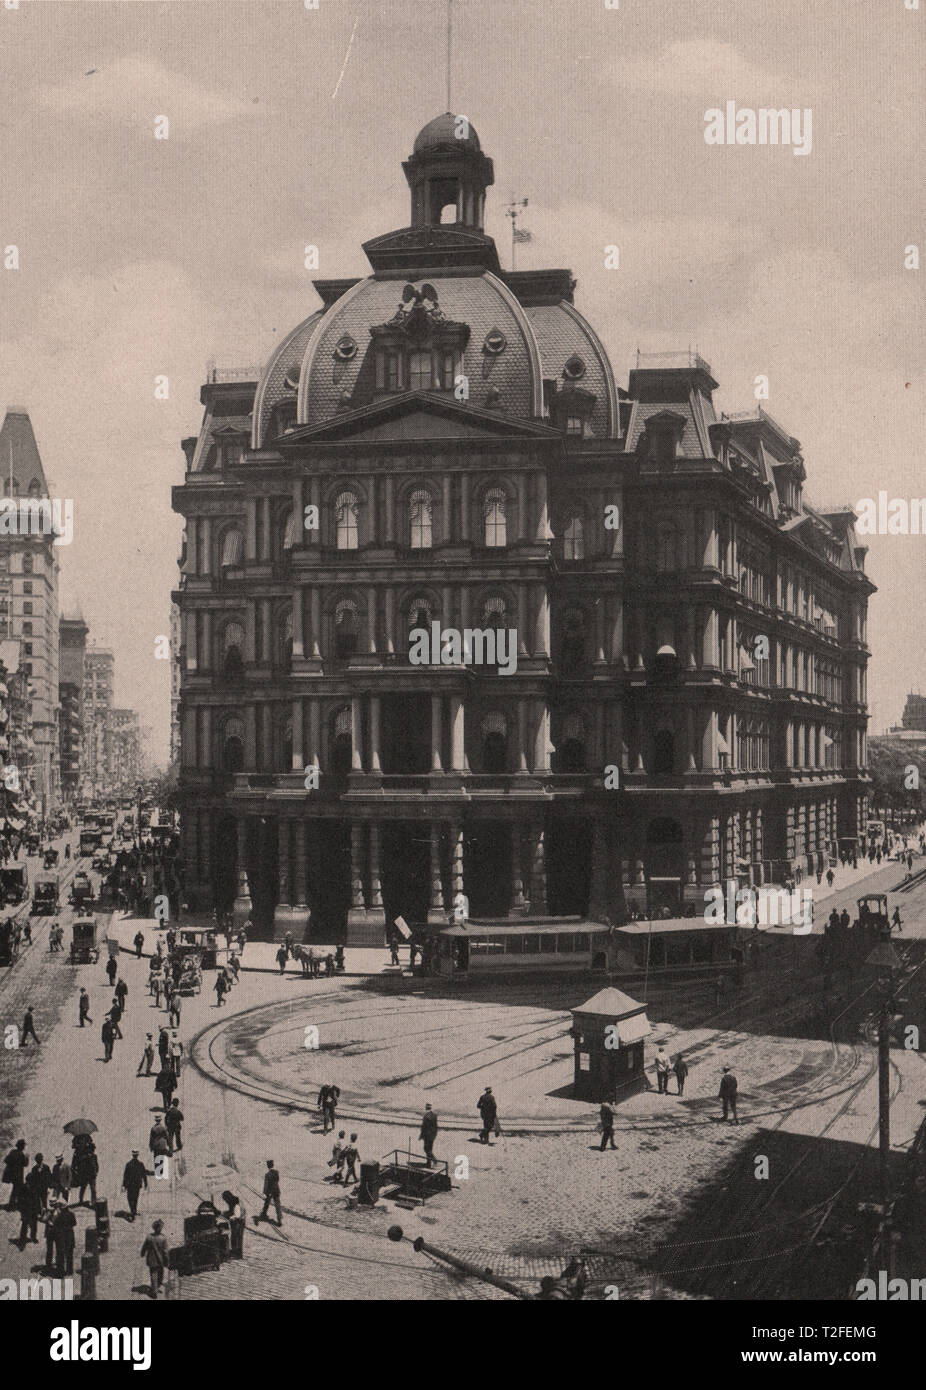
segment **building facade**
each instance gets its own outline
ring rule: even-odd
[[[111,651],[91,645],[86,651],[83,701],[84,719],[82,791],[84,795],[95,797],[105,793],[110,787],[112,759],[112,739],[111,716],[114,700],[114,656]]]
[[[66,802],[75,799],[80,787],[84,737],[84,697],[86,645],[88,628],[79,609],[62,614],[59,623],[59,650],[60,654],[59,687],[60,719],[59,723],[61,782],[62,797]]]
[[[30,759],[22,770],[34,789],[41,813],[52,813],[58,804],[60,784],[59,736],[59,623],[58,604],[59,568],[49,490],[28,412],[22,407],[10,407],[0,430],[0,472],[3,478],[4,517],[0,529],[0,628],[6,638],[21,642],[21,670],[27,682],[32,744],[22,749],[22,757]]]
[[[110,753],[109,786],[112,791],[125,792],[135,789],[141,775],[141,733],[138,713],[134,709],[122,708],[113,708],[110,717]]]
[[[183,442],[187,472],[173,499],[186,524],[177,601],[181,620],[181,803],[188,895],[251,915],[264,931],[298,928],[375,944],[398,915],[411,924],[524,916],[621,920],[634,906],[677,912],[704,904],[706,889],[731,877],[779,881],[797,863],[805,867],[864,824],[868,581],[851,511],[810,508],[799,443],[765,413],[720,418],[710,368],[699,356],[640,361],[620,389],[598,335],[576,307],[569,270],[505,272],[483,227],[484,200],[495,173],[471,126],[448,114],[424,127],[404,168],[411,195],[411,225],[367,242],[368,277],[315,282],[321,303],[281,342],[257,380],[207,380],[201,433]]]

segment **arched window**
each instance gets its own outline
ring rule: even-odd
[[[244,764],[244,728],[242,720],[237,717],[229,717],[224,723],[222,730],[221,755],[221,764],[224,771],[233,774],[242,771]]]
[[[359,519],[359,506],[355,494],[347,491],[339,495],[335,503],[336,545],[337,550],[357,550],[359,541],[358,523]]]
[[[408,628],[409,632],[416,628],[422,628],[430,632],[430,624],[432,620],[432,608],[430,600],[425,597],[414,597],[408,605]]]
[[[413,493],[409,501],[409,516],[410,546],[414,549],[430,549],[432,545],[432,499],[426,491],[421,490]]]
[[[670,730],[658,730],[654,736],[653,775],[658,776],[670,776],[674,770],[674,736]]]
[[[243,536],[240,530],[232,529],[225,533],[222,546],[221,563],[221,569],[241,566],[244,550]]]
[[[352,760],[352,719],[350,706],[346,706],[337,712],[333,724],[332,755],[332,771],[335,776],[347,776],[351,770]]]
[[[236,677],[242,675],[244,670],[243,652],[245,636],[242,624],[238,622],[228,622],[223,631],[223,645],[222,668],[223,674],[227,677]]]
[[[281,618],[279,628],[279,653],[281,666],[286,670],[291,666],[293,649],[293,615],[292,610],[287,610]]]
[[[504,630],[508,625],[506,619],[506,605],[504,597],[496,595],[488,598],[483,606],[482,625],[483,630]],[[498,673],[498,639],[494,641],[494,651],[490,651],[487,646],[482,655],[482,668],[487,674]],[[478,661],[480,657],[474,653],[474,660]],[[489,659],[491,655],[495,659]]]
[[[570,608],[565,611],[560,664],[563,675],[568,675],[581,669],[585,661],[585,617],[583,611],[577,608]]]
[[[581,515],[573,515],[568,521],[563,533],[564,551],[564,559],[569,560],[581,560],[585,557],[584,534],[584,523]]]
[[[346,599],[339,602],[335,610],[335,654],[338,659],[347,659],[357,651],[359,632],[359,619],[356,604],[351,600]]]
[[[494,712],[483,717],[481,728],[482,735],[483,769],[486,774],[503,774],[507,769],[507,740],[508,736],[507,721],[503,714]]]
[[[42,495],[41,485],[38,479],[33,478],[30,482],[28,490],[28,495],[31,497],[38,497]]]
[[[558,770],[565,773],[580,773],[585,771],[585,739],[584,722],[580,714],[570,714],[563,722],[560,745],[558,749]]]
[[[504,492],[500,489],[492,489],[485,495],[484,504],[485,530],[485,543],[486,547],[494,548],[505,547],[507,543],[506,520],[506,498]]]

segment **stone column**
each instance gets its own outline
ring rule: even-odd
[[[523,472],[519,472],[516,479],[517,499],[516,538],[519,543],[526,539],[527,528],[528,495],[527,488],[527,478]]]
[[[350,917],[357,913],[362,914],[362,921],[366,919],[366,904],[364,895],[363,876],[363,825],[358,821],[351,823],[351,902]]]
[[[351,700],[351,725],[352,747],[352,772],[363,772],[362,751],[362,718],[361,697],[353,696]]]
[[[314,696],[309,699],[309,761],[315,768],[320,768],[322,764],[321,754],[322,750],[320,728],[320,705],[318,697]]]
[[[528,900],[525,896],[522,864],[523,860],[523,846],[521,830],[517,824],[513,824],[511,837],[512,859],[511,869],[512,875],[511,898],[511,906],[510,913],[517,914],[523,914],[528,910],[530,905]]]
[[[195,673],[198,668],[197,616],[196,610],[190,610],[186,616],[186,670],[191,673]]]
[[[310,476],[308,480],[309,490],[309,504],[317,509],[317,513],[319,517],[319,525],[306,531],[304,524],[305,520],[304,511],[299,523],[302,536],[306,538],[310,546],[318,546],[321,541],[320,490],[320,483],[318,477]]]
[[[531,849],[531,892],[530,909],[533,914],[546,915],[547,911],[545,852],[545,833],[543,825],[531,827],[529,834]]]
[[[198,662],[200,672],[213,670],[212,651],[212,613],[208,609],[202,611],[202,626],[201,641],[198,652]]]
[[[464,833],[461,825],[455,824],[451,829],[451,894],[452,906],[456,915],[460,907],[460,897],[465,893],[464,884],[463,862],[464,858]]]
[[[390,474],[385,479],[385,541],[387,545],[395,543],[394,494],[394,480]]]
[[[278,840],[279,906],[288,908],[290,904],[290,837],[291,823],[287,817],[281,815],[277,818]]]
[[[294,835],[294,841],[292,895],[295,907],[298,911],[300,916],[304,915],[307,905],[307,883],[306,864],[305,823],[301,820],[296,820],[293,827]]]
[[[535,714],[534,771],[542,773],[550,772],[549,742],[549,710],[544,700],[534,701]]]
[[[253,703],[248,703],[245,709],[245,771],[252,771],[256,769],[257,763],[257,742],[256,719],[256,709]]]
[[[548,594],[545,585],[539,588],[537,603],[535,623],[535,636],[533,648],[533,656],[541,658],[549,658],[550,650],[550,607]]]
[[[302,773],[304,765],[304,701],[300,698],[295,698],[292,703],[292,771]]]
[[[304,479],[302,473],[294,477],[292,494],[293,502],[293,533],[294,547],[300,547],[305,544],[306,536],[305,528]]]
[[[443,771],[441,756],[442,710],[442,698],[438,695],[432,695],[431,700],[431,771],[437,773]]]
[[[451,695],[451,767],[454,772],[460,772],[465,770],[465,720],[464,703],[462,697],[458,695]]]
[[[187,554],[184,568],[186,573],[193,575],[198,574],[199,550],[197,535],[200,518],[196,517],[190,517],[187,526]]]
[[[245,609],[245,663],[251,667],[257,659],[256,624],[256,600],[247,603]]]
[[[274,756],[273,739],[273,707],[266,702],[260,706],[262,729],[262,737],[261,742],[263,771],[268,772],[273,771]]]
[[[372,821],[369,828],[370,878],[370,906],[368,914],[368,920],[373,919],[378,925],[385,926],[385,916],[382,897],[380,873],[380,827],[378,822]]]
[[[548,501],[547,496],[547,477],[545,469],[536,474],[536,523],[535,540],[539,543],[546,543],[549,537]]]
[[[210,576],[212,571],[212,519],[204,516],[203,520],[202,545],[202,551],[199,558],[201,573],[205,576]]]
[[[271,663],[273,655],[274,633],[273,629],[272,604],[270,598],[261,599],[262,608],[261,635],[261,651],[256,659],[263,663]]]
[[[623,654],[624,642],[624,605],[623,596],[619,594],[612,596],[610,644],[610,659],[613,664],[619,662]]]
[[[430,875],[431,879],[430,902],[427,918],[429,924],[446,923],[446,910],[444,905],[440,863],[440,833],[439,826],[432,823],[430,830]]]
[[[202,709],[202,738],[199,750],[199,764],[205,768],[210,769],[214,766],[215,760],[213,752],[212,735],[212,709],[205,705]]]
[[[449,542],[452,538],[452,477],[449,471],[444,473],[442,491],[442,523],[440,536],[441,542]]]
[[[262,510],[261,525],[261,559],[266,563],[270,561],[272,557],[271,514],[271,497],[263,497],[261,501]]]
[[[595,609],[596,648],[595,657],[596,664],[605,664],[606,660],[605,654],[606,628],[605,600],[603,596],[599,596],[596,602]]]
[[[718,668],[719,662],[718,614],[716,609],[711,608],[706,615],[703,632],[702,667]]]
[[[246,504],[246,560],[250,562],[255,561],[257,557],[257,498],[248,498]]]
[[[385,591],[385,632],[386,652],[390,655],[394,654],[396,637],[395,628],[395,591],[390,584]]]
[[[695,710],[690,706],[686,713],[687,743],[687,772],[697,772],[697,745],[695,727]]]
[[[470,481],[467,473],[461,471],[460,478],[460,539],[464,542],[471,542],[470,525]]]
[[[247,818],[243,815],[239,815],[237,825],[237,892],[233,908],[233,918],[235,925],[240,926],[250,918],[252,906],[247,876],[247,857],[248,829]]]
[[[375,694],[370,696],[370,770],[374,773],[382,772],[381,761],[381,697]]]
[[[529,614],[528,586],[526,582],[520,582],[517,589],[518,603],[517,630],[517,651],[519,657],[529,655],[527,643],[530,623]]]
[[[293,655],[294,659],[302,658],[304,654],[304,631],[305,627],[304,608],[304,589],[298,583],[294,589],[293,598]]]
[[[703,771],[713,771],[718,767],[717,748],[717,712],[711,709],[704,714],[702,729],[702,745],[701,766]],[[734,754],[731,752],[731,766]]]
[[[316,583],[312,588],[310,594],[311,655],[313,659],[321,659],[321,593]]]

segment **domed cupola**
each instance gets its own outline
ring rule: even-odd
[[[484,226],[485,192],[494,182],[493,163],[482,152],[478,136],[466,117],[447,112],[430,121],[419,133],[414,142],[413,155],[402,165],[411,191],[411,225],[420,227],[452,224],[482,230]]]

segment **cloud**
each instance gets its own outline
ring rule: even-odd
[[[38,94],[41,103],[63,115],[101,120],[123,129],[134,129],[153,139],[154,118],[165,114],[170,120],[170,138],[181,138],[206,127],[254,116],[259,108],[247,101],[207,90],[190,81],[184,74],[170,71],[159,63],[137,56],[124,56],[89,76],[83,73],[67,83],[40,88]]]
[[[756,104],[780,104],[795,87],[795,76],[778,74],[755,65],[731,44],[705,39],[673,42],[660,52],[631,58],[617,68],[615,81],[621,88],[708,99],[725,98],[750,101]],[[806,101],[810,87],[800,84]]]

